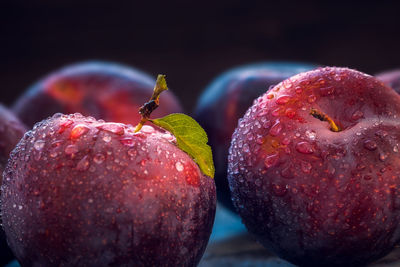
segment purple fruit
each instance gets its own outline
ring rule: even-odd
[[[4,106],[0,105],[0,173],[1,171],[0,180],[0,185],[2,182],[3,172],[8,160],[10,153],[14,148],[26,131],[27,130],[25,126],[15,115]],[[5,264],[13,258],[12,252],[8,247],[4,233],[2,228],[0,228],[0,265]]]
[[[205,89],[198,102],[194,113],[194,117],[207,132],[209,139],[209,143],[212,148],[216,171],[215,178],[219,200],[232,211],[234,211],[230,196],[230,192],[227,179],[227,163],[228,151],[232,135],[237,124],[238,119],[242,117],[249,106],[252,104],[253,100],[268,90],[268,88],[277,84],[283,80],[300,72],[306,71],[315,68],[315,65],[301,63],[279,62],[269,62],[242,66],[228,71],[222,74],[218,77]]]
[[[31,127],[36,123],[58,112],[68,114],[79,112],[86,116],[92,116],[98,119],[135,125],[140,121],[138,110],[152,95],[155,80],[148,75],[138,70],[122,65],[104,62],[85,62],[65,67],[48,75],[28,89],[26,93],[19,98],[12,109],[18,115],[21,120]],[[155,118],[164,116],[171,113],[183,112],[181,106],[172,92],[168,91],[163,94],[162,105],[152,114]]]
[[[196,266],[204,251],[210,235],[215,213],[216,204],[215,185],[213,179],[202,174],[198,166],[191,157],[176,146],[176,138],[169,133],[146,125],[136,134],[132,126],[116,123],[107,123],[77,114],[73,115],[56,115],[35,125],[34,129],[27,133],[13,152],[5,173],[5,181],[2,187],[3,219],[4,228],[11,247],[22,266]]]
[[[400,69],[398,69],[396,70],[386,71],[375,75],[377,79],[381,80],[383,82],[387,85],[392,88],[398,93],[400,93]]]

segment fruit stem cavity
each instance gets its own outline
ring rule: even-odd
[[[313,108],[311,108],[310,113],[313,117],[318,119],[322,121],[327,121],[330,125],[330,130],[334,132],[338,132],[342,130],[341,129],[329,116],[318,110]]]
[[[140,106],[139,112],[141,115],[141,119],[138,125],[136,126],[135,131],[136,132],[140,131],[140,130],[145,123],[149,120],[150,115],[159,105],[159,99],[160,95],[163,91],[168,90],[165,75],[159,74],[157,78],[153,93],[149,101],[145,103],[141,108]]]

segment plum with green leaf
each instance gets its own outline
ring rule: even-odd
[[[194,266],[199,262],[209,239],[215,215],[216,199],[212,157],[206,134],[194,120],[184,114],[172,114],[162,118],[151,120],[156,126],[144,125],[149,119],[149,115],[158,105],[159,93],[167,88],[163,75],[158,77],[153,98],[141,108],[142,120],[136,128],[121,123],[107,122],[78,114],[66,115],[58,114],[37,124],[24,137],[13,152],[5,173],[5,179],[2,189],[2,199],[3,224],[10,246],[22,266]]]
[[[363,266],[386,255],[400,240],[400,155],[399,151],[400,137],[400,96],[393,90],[374,77],[348,68],[325,67],[296,75],[282,82],[257,99],[240,121],[233,135],[229,155],[228,176],[233,202],[245,225],[258,241],[284,259],[301,266]]]
[[[316,68],[316,65],[303,63],[285,62],[266,62],[261,63],[246,65],[229,70],[220,75],[213,81],[209,84],[200,97],[194,112],[194,117],[206,131],[209,137],[209,143],[212,148],[216,171],[215,178],[218,200],[232,211],[234,211],[231,199],[227,176],[228,151],[232,135],[237,125],[238,119],[242,117],[255,98],[266,92],[272,86],[295,74]]]

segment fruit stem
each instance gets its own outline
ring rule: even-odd
[[[312,107],[310,111],[310,115],[311,115],[316,118],[322,121],[327,121],[330,125],[330,127],[331,131],[336,132],[342,131],[341,130],[341,129],[329,116],[318,110],[313,108]]]
[[[165,79],[166,75],[158,74],[157,78],[153,93],[149,101],[145,103],[141,108],[140,106],[139,112],[141,115],[141,119],[138,125],[136,126],[135,131],[136,132],[140,131],[140,130],[145,123],[145,122],[149,120],[150,115],[159,105],[159,99],[160,95],[163,91],[168,90],[167,84]]]

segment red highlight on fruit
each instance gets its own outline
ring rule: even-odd
[[[152,77],[136,69],[114,63],[93,61],[75,64],[63,68],[48,75],[28,89],[26,93],[19,98],[13,106],[13,110],[24,123],[31,127],[36,123],[58,112],[68,114],[78,112],[86,116],[90,116],[107,121],[136,125],[140,119],[138,108],[149,99],[152,94],[155,81]],[[164,92],[162,100],[163,104],[152,114],[156,118],[172,113],[182,112],[182,108],[179,102],[172,92]]]
[[[213,163],[206,135],[194,120],[183,114],[173,114],[151,121],[155,124],[171,130],[174,135],[164,129],[144,125],[153,109],[141,117],[140,127],[112,122],[106,122],[79,114],[63,115],[59,113],[39,123],[24,136],[12,153],[6,169],[6,176],[1,195],[3,225],[11,248],[22,266],[112,266],[196,266],[204,253],[213,225],[216,207],[216,190],[213,175]],[[162,81],[166,87],[164,76],[160,75]]]
[[[326,67],[299,74],[282,82],[257,99],[240,120],[232,138],[229,156],[228,178],[234,204],[244,223],[257,240],[286,260],[301,266],[363,266],[387,254],[400,240],[400,156],[399,152],[400,134],[400,95],[375,78],[357,71],[345,68]],[[296,116],[286,116],[287,109],[295,112]]]

